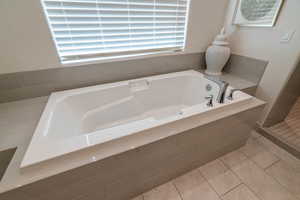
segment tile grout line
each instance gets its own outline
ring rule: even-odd
[[[285,163],[285,161],[280,158],[280,157],[276,155],[276,156],[279,160],[275,162],[271,165],[265,169],[264,168],[264,172],[276,182],[295,198],[300,200],[300,198],[293,193],[288,189],[289,188],[285,186],[281,183],[274,177],[266,172],[266,170],[267,170],[276,164],[280,162],[280,161]],[[261,147],[262,146],[266,148],[263,144],[259,143]],[[290,155],[291,155],[288,151],[287,153]],[[282,150],[284,149],[281,149],[279,146],[280,150]],[[254,164],[256,165],[255,161]],[[274,152],[273,154],[275,155]]]
[[[210,183],[207,178],[203,175],[198,166],[197,171],[207,183],[212,190],[216,193],[220,200],[226,195],[230,192],[243,185],[253,193],[257,199],[262,200],[264,200],[262,198],[258,196],[258,194],[251,189],[251,187],[241,180],[238,174],[228,165],[222,160],[223,156],[216,159],[214,160],[218,160],[224,164],[226,168],[234,174],[241,182],[242,183],[240,183],[223,194],[219,194]],[[295,199],[300,200],[300,198],[289,190],[286,186],[282,185],[278,180],[271,175],[266,172],[267,170],[276,164],[284,160],[282,160],[282,159],[272,152],[269,151],[269,150],[264,144],[260,143],[258,138],[254,139],[258,141],[260,146],[265,150],[271,153],[276,156],[279,159],[273,163],[269,166],[265,168],[260,167],[259,165],[243,152],[240,149],[236,150],[240,153],[245,156],[246,160],[250,161],[251,162],[264,172],[265,174],[271,178],[276,182],[289,193],[290,193],[291,196],[295,197]],[[176,180],[174,178],[171,182],[178,194],[181,200],[184,200],[183,196],[174,182],[172,181]],[[145,200],[144,196],[144,192],[141,196],[142,196],[142,200]],[[238,164],[239,166],[243,161]]]
[[[175,189],[177,192],[181,200],[184,200],[182,194],[181,193],[174,182],[173,183],[174,178],[171,182],[172,184],[175,188]]]
[[[260,141],[258,142],[263,143],[263,144],[262,145],[264,146],[271,152],[283,161],[286,162],[287,162],[286,160],[282,158],[283,155],[278,155],[280,154],[287,154],[292,157],[298,160],[299,160],[298,158],[291,154],[287,151],[274,143],[266,138],[262,138],[269,143],[272,143],[270,144],[266,144],[269,145],[273,146],[271,147],[267,147],[264,143],[264,142]],[[279,153],[275,153],[271,150],[269,149],[271,149],[274,148],[275,151],[280,151],[280,153],[278,154]]]
[[[245,183],[240,177],[231,167],[227,165],[229,169],[229,171],[230,169],[232,173],[235,174],[242,183],[243,184],[260,200],[265,200],[261,198],[256,194],[257,193],[253,191],[250,186],[247,186],[249,185]],[[244,155],[246,159],[245,161],[247,160],[252,162],[256,165],[257,164],[253,161],[245,154],[240,150],[240,147],[237,151],[243,155]],[[220,158],[221,162],[223,162],[225,166],[227,164],[221,159]],[[258,167],[260,168],[259,165]],[[243,160],[242,162],[244,162]]]
[[[241,184],[239,184],[240,186],[243,182],[237,174],[235,173],[234,172],[229,165],[228,165],[221,159],[217,159],[221,161],[219,162],[221,162],[226,166],[224,167],[228,167],[226,168],[233,173],[238,179],[239,181],[240,179]],[[227,193],[226,191],[225,195]]]
[[[267,167],[263,169],[265,172],[272,167],[278,163],[282,161],[279,157],[279,160],[276,161]]]
[[[261,198],[255,193],[257,192],[255,192],[250,188],[252,187],[250,187],[240,178],[238,174],[233,171],[235,170],[232,170],[229,166],[229,170],[231,170],[233,174],[234,174],[241,180],[242,184],[244,184],[256,197],[260,200],[265,200]],[[251,160],[247,158],[249,157],[246,157],[246,160],[249,160]],[[243,152],[238,151],[241,153]],[[223,160],[222,162],[224,163]]]
[[[236,189],[242,185],[243,185],[245,184],[241,181],[239,184],[228,190],[228,191],[221,195],[223,197],[227,194],[231,192]],[[238,179],[240,180],[239,177]],[[234,175],[235,175],[235,174],[234,173]]]
[[[245,156],[246,156],[248,160],[255,164],[257,167],[265,172],[265,169],[259,166],[255,161],[250,158],[252,157],[247,156],[244,152],[240,151],[240,153],[241,153]],[[272,165],[275,163],[279,162],[281,159],[277,156],[276,156],[279,160],[274,162]],[[270,177],[272,177],[274,179],[271,175]],[[273,152],[272,154],[274,155]],[[269,176],[267,173],[266,174]]]
[[[220,160],[224,165],[228,167],[228,168],[241,182],[237,187],[233,188],[235,189],[239,186],[241,185],[245,185],[245,187],[246,187],[260,200],[264,200],[262,199],[251,189],[250,188],[239,176],[239,175],[234,172],[231,168],[231,167],[226,164],[221,158]],[[239,149],[237,150],[240,154],[241,153]],[[224,194],[224,195],[228,193],[229,193],[229,191]],[[247,156],[246,159],[247,160],[249,160]],[[234,191],[232,190],[234,189],[230,190],[230,191]]]
[[[241,153],[249,160],[250,160],[258,167],[264,171],[265,171],[265,169],[280,161],[282,159],[276,155],[272,152],[271,152],[267,149],[265,148],[267,147],[262,147],[265,151],[271,154],[277,158],[277,159],[279,159],[274,162],[269,166],[265,168],[262,167],[257,164],[256,161],[253,160],[251,156],[249,156],[242,151],[240,149],[239,152]],[[259,143],[260,146],[264,146],[263,145]]]
[[[200,167],[196,169],[197,171],[200,175],[201,177],[202,175],[202,178],[206,181],[209,186],[216,194],[219,198],[221,200],[223,199],[221,195],[218,194],[218,193],[214,188],[209,182],[206,178],[202,173],[199,168],[200,168]]]
[[[282,187],[285,189],[286,189],[287,192],[291,194],[291,196],[295,197],[295,198],[300,200],[300,198],[291,191],[290,192],[289,188],[284,185],[274,177],[273,176],[273,175],[268,174],[265,170],[265,173],[271,177],[271,178],[275,180],[275,182],[276,182]]]
[[[282,188],[286,190],[286,192],[290,193],[289,194],[297,199],[299,198],[295,195],[288,189],[284,186],[278,181],[277,180],[276,178],[270,175],[262,168],[255,162],[251,159],[249,158],[248,160],[250,161],[259,168],[263,170],[264,173],[268,176],[274,181],[279,184]],[[274,164],[279,162],[280,161],[282,160],[277,156],[278,159],[280,159],[272,164]],[[242,151],[241,154],[242,152],[245,156],[249,157],[246,155],[245,155]],[[246,184],[244,185],[247,185],[250,190],[250,187]]]
[[[266,151],[270,153],[279,159],[280,159],[277,155],[270,151],[265,145],[260,142],[260,139],[262,138],[256,138],[254,139],[259,145],[260,146]]]

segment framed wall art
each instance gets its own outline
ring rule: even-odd
[[[238,0],[237,5],[233,19],[233,24],[241,26],[263,27],[270,27],[274,26],[284,0]]]

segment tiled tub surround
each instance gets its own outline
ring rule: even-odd
[[[170,56],[161,56],[127,61],[96,64],[86,66],[68,67],[55,68],[46,70],[22,72],[7,74],[0,74],[0,102],[6,102],[43,96],[48,96],[51,92],[77,88],[106,83],[132,79],[141,77],[181,71],[192,69],[201,69],[205,68],[205,64],[204,53],[194,53],[190,54],[182,54]],[[251,58],[233,54],[228,63],[224,69],[225,73],[252,84],[256,86],[261,78],[268,62]],[[231,84],[236,87],[238,87],[238,85]]]
[[[214,200],[296,200],[300,199],[300,161],[267,139],[258,135],[255,131],[251,136],[246,145],[239,149],[219,158],[183,175],[138,196],[131,200],[193,200],[197,199]]]
[[[258,84],[260,81],[263,75],[268,64],[268,61],[261,60],[253,58],[240,55],[232,54],[227,64],[226,65],[223,70],[225,74],[230,74],[245,80],[247,80],[253,83]]]
[[[204,55],[200,53],[196,53],[192,54],[185,54],[173,56],[162,56],[124,61],[120,61],[97,64],[87,65],[72,67],[63,67],[44,70],[34,71],[20,72],[8,74],[0,74],[0,102],[6,102],[43,96],[48,96],[52,92],[83,87],[132,79],[148,76],[174,72],[187,70],[191,69],[195,69],[199,66],[203,66],[204,60]]]
[[[91,151],[80,151],[75,157],[71,154],[63,158],[54,159],[38,165],[20,170],[20,164],[47,99],[44,97],[27,100],[0,104],[1,126],[12,135],[6,140],[18,146],[17,151],[0,184],[0,192],[18,188],[0,195],[0,199],[15,199],[22,198],[23,200],[72,199],[76,200],[81,199],[127,199],[141,193],[180,175],[220,156],[244,145],[259,114],[263,107],[264,103],[256,99],[252,101],[226,112],[214,113],[203,118],[199,127],[128,151],[102,160],[95,159],[99,153],[96,148]],[[164,132],[173,128],[170,124]],[[191,119],[187,119],[184,123],[188,124]],[[24,140],[18,139],[21,133]]]

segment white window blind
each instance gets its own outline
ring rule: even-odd
[[[121,56],[149,52],[182,50],[185,45],[186,26],[187,22],[188,0],[42,0],[43,5],[57,50],[62,62],[101,57]]]

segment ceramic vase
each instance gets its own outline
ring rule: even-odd
[[[205,72],[206,74],[211,75],[220,75],[222,74],[222,70],[230,57],[231,53],[231,51],[229,47],[228,48],[229,43],[227,41],[227,37],[226,39],[224,28],[219,35],[215,38],[215,40],[211,46],[207,49],[206,54],[206,60],[207,68]]]

